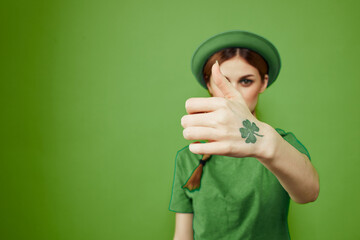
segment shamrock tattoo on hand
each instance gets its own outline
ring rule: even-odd
[[[256,138],[255,135],[260,136],[258,137],[263,137],[263,135],[260,135],[254,132],[258,132],[259,130],[259,129],[256,125],[254,121],[251,125],[251,122],[247,119],[243,121],[243,124],[245,128],[241,128],[239,129],[241,133],[242,138],[246,138],[245,142],[248,143],[254,143],[256,142]]]

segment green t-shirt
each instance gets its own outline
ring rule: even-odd
[[[172,192],[169,207],[170,211],[185,213],[194,213],[193,222],[194,240],[229,240],[247,239],[286,240],[290,239],[287,222],[290,197],[274,175],[255,158],[250,157],[238,158],[216,155],[212,155],[203,168],[200,188],[191,192],[187,189],[182,188],[194,170],[198,165],[202,155],[191,153],[188,145],[178,151],[176,155]],[[310,158],[308,151],[295,136],[293,133],[278,128],[274,129],[288,142],[302,153],[306,154]]]

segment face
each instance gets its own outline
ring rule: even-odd
[[[237,56],[223,62],[220,66],[220,69],[223,74],[233,86],[235,88],[240,92],[244,99],[250,111],[254,114],[255,108],[257,104],[258,99],[258,95],[263,92],[266,88],[268,80],[268,75],[266,74],[264,78],[264,82],[262,82],[259,72],[256,68],[246,62],[243,58]],[[213,97],[225,97],[213,81],[213,77],[211,75],[209,83],[208,82],[207,86],[210,93]]]

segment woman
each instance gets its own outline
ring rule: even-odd
[[[316,200],[319,193],[319,176],[310,161],[310,154],[293,133],[276,128],[258,120],[255,112],[258,96],[275,81],[280,70],[280,58],[277,50],[269,41],[258,35],[244,31],[229,31],[214,36],[203,42],[195,52],[192,59],[192,70],[199,83],[210,92],[211,98],[192,98],[187,100],[186,107],[188,114],[181,119],[184,137],[189,140],[209,140],[207,141],[195,142],[179,150],[176,155],[173,185],[169,210],[176,212],[176,223],[174,239],[268,239],[290,239],[287,222],[287,218],[290,198],[297,203],[308,203]]]

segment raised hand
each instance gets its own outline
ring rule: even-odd
[[[186,102],[186,110],[188,115],[182,116],[181,123],[184,128],[183,134],[185,139],[192,140],[209,140],[205,143],[193,143],[189,145],[190,151],[196,154],[203,154],[220,155],[236,157],[258,156],[263,153],[264,141],[269,140],[266,130],[268,125],[258,120],[253,116],[240,92],[222,75],[218,61],[212,67],[212,75],[215,83],[225,97],[189,98]]]

